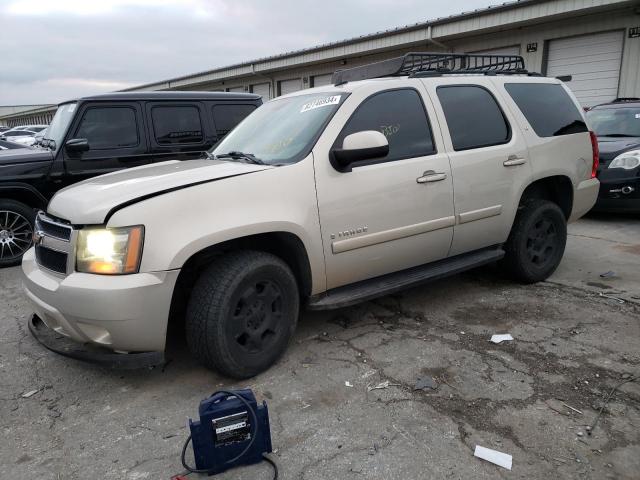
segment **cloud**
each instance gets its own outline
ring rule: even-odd
[[[255,0],[81,0],[4,0],[0,8],[2,56],[0,62],[0,104],[56,103],[67,99],[165,79],[344,39],[488,5],[490,0],[451,0],[444,2],[417,0],[353,0],[349,2],[298,0],[276,0],[269,2]]]

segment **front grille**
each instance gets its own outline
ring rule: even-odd
[[[65,274],[67,267],[68,254],[63,252],[56,251],[40,245],[37,245],[35,249],[37,263],[41,266],[47,269],[58,273]]]
[[[72,232],[72,227],[51,219],[43,214],[41,212],[36,219],[36,231],[39,231],[43,235],[66,241],[70,241]]]

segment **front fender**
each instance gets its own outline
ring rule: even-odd
[[[119,210],[109,220],[108,227],[125,226],[143,224],[145,228],[145,239],[141,269],[145,272],[178,269],[194,254],[204,249],[227,241],[258,234],[276,232],[285,232],[297,236],[302,242],[307,252],[311,270],[313,292],[322,291],[326,285],[323,254],[312,160],[310,156],[296,164],[265,170],[178,190],[142,201]]]

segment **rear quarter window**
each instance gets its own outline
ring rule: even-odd
[[[506,83],[505,88],[534,130],[539,137],[551,137],[586,132],[588,129],[578,109],[563,87],[558,84],[550,84]]]

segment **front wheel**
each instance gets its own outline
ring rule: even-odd
[[[229,377],[242,379],[254,376],[270,367],[284,352],[296,327],[299,311],[299,293],[295,277],[286,263],[276,256],[264,252],[250,251],[238,251],[225,254],[207,268],[197,281],[192,291],[186,313],[186,337],[190,350],[200,363]]]
[[[19,264],[23,255],[30,247],[32,243],[33,232],[35,217],[35,213],[32,208],[20,202],[7,199],[0,199],[0,268]]]
[[[561,260],[565,249],[567,234],[566,218],[557,204],[541,199],[533,199],[526,202],[518,213],[505,247],[506,254],[503,263],[514,277],[522,283],[533,283],[545,280],[555,271]]]

